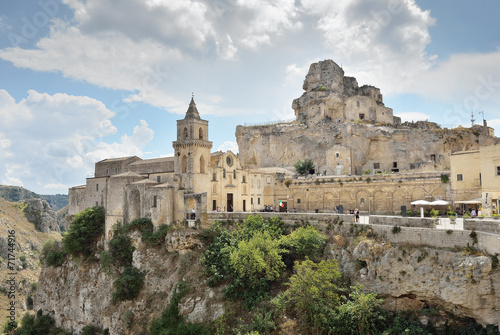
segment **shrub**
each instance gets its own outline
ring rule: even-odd
[[[255,233],[248,241],[243,240],[238,243],[237,248],[232,251],[230,255],[230,260],[231,264],[238,276],[246,282],[252,287],[257,286],[261,278],[270,281],[277,279],[281,274],[285,267],[280,255],[286,251],[280,247],[278,240],[271,237],[268,232],[264,231]]]
[[[449,182],[449,176],[445,174],[442,174],[441,177],[441,182],[446,184],[447,183]]]
[[[144,274],[138,269],[134,267],[128,267],[123,271],[121,275],[114,283],[115,291],[113,295],[113,302],[131,300],[135,299],[138,295],[144,284]]]
[[[132,245],[129,237],[125,234],[117,232],[113,237],[109,243],[109,250],[115,264],[120,266],[124,266],[126,267],[132,265],[132,256],[135,249]]]
[[[55,326],[55,322],[53,318],[48,315],[43,315],[40,310],[36,316],[27,313],[22,317],[21,322],[22,327],[18,327],[15,333],[17,335],[31,335],[36,334],[59,335],[69,335],[71,334],[60,328]]]
[[[102,271],[107,272],[108,272],[110,268],[113,263],[113,257],[109,251],[105,250],[100,253],[99,261]]]
[[[165,236],[167,235],[169,229],[168,225],[162,224],[164,225],[160,225],[157,231],[145,232],[143,234],[144,241],[145,241],[147,245],[155,247],[159,246],[163,244],[165,240]]]
[[[63,239],[64,250],[68,253],[76,257],[81,255],[85,257],[91,256],[95,249],[95,243],[104,232],[105,227],[104,225],[105,217],[104,208],[100,207],[93,207],[84,210],[76,215],[67,232]]]
[[[439,215],[439,211],[434,209],[430,210],[430,215],[433,217],[437,217]]]
[[[62,245],[58,242],[53,240],[47,240],[42,248],[40,259],[42,263],[48,266],[58,267],[62,265],[67,254],[63,249]]]
[[[401,227],[400,227],[396,225],[394,226],[393,226],[391,231],[393,234],[397,234],[401,232]]]
[[[299,175],[307,175],[310,171],[314,169],[314,164],[312,160],[310,159],[306,159],[303,161],[299,159],[294,163],[294,167]]]
[[[307,226],[305,227],[301,227],[290,234],[282,237],[280,244],[289,250],[299,259],[303,260],[307,257],[314,259],[318,258],[323,252],[326,241],[326,237],[311,226]]]
[[[139,218],[135,219],[127,225],[123,226],[127,233],[128,232],[135,230],[142,232],[148,231],[151,232],[153,231],[154,227],[151,219],[147,218]]]
[[[100,335],[102,334],[102,330],[98,327],[93,325],[88,325],[83,328],[81,333],[79,334],[82,335]]]

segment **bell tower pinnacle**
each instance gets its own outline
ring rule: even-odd
[[[208,165],[210,161],[210,151],[212,147],[212,142],[208,141],[208,121],[201,119],[194,100],[193,95],[183,120],[177,120],[177,141],[173,141],[173,147],[175,151],[175,164],[174,169],[176,174],[180,176],[182,187],[192,192],[200,192],[202,189],[202,179],[208,179]]]

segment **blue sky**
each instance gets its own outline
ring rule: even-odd
[[[200,115],[210,121],[210,138],[214,143],[213,150],[237,150],[234,134],[236,125],[293,119],[292,100],[302,94],[302,83],[311,63],[330,58],[344,68],[346,75],[356,77],[360,85],[368,84],[380,87],[386,105],[405,120],[431,120],[449,128],[470,124],[470,111],[474,111],[479,123],[483,116],[500,134],[500,24],[497,16],[500,11],[500,3],[495,0],[471,1],[351,0],[336,1],[316,0],[28,0],[0,2],[0,184],[19,185],[42,194],[67,193],[67,188],[85,183],[85,178],[93,172],[94,163],[105,158],[136,155],[147,159],[173,154],[171,143],[175,138],[175,121],[183,117],[193,91]]]

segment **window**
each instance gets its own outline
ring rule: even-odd
[[[229,156],[227,156],[226,161],[227,165],[231,167],[233,163],[232,158]]]
[[[157,176],[157,182],[160,183],[161,183],[161,176]]]
[[[436,155],[435,154],[431,154],[431,161],[436,162]]]
[[[397,162],[393,162],[393,168],[397,168],[398,167],[398,163]]]
[[[380,163],[374,163],[373,166],[374,169],[380,169]]]
[[[365,204],[365,200],[366,199],[362,198],[360,200],[360,205],[364,205]]]
[[[226,178],[226,171],[227,170],[223,169],[223,178]]]
[[[482,177],[480,172],[479,175],[479,184],[482,185]]]
[[[216,173],[213,173],[212,177],[212,181],[216,181],[217,180],[216,177]]]
[[[339,158],[340,157],[340,153],[337,152],[335,155],[336,158]]]
[[[360,102],[358,100],[357,102],[357,107],[361,106],[360,105]]]
[[[233,170],[233,178],[236,179],[236,170]]]
[[[500,166],[497,166],[496,169],[496,176],[500,176]]]
[[[301,203],[301,199],[297,199],[297,204],[300,204]]]
[[[199,128],[199,139],[202,140],[203,138],[203,129],[201,128]]]
[[[183,131],[184,137],[186,139],[188,139],[188,130],[186,126]]]
[[[106,171],[106,175],[109,175],[109,169],[107,167]]]
[[[253,203],[253,198],[249,199],[251,200],[251,205],[253,205],[254,201]]]
[[[242,176],[242,183],[246,183],[246,176]]]
[[[258,200],[258,204],[260,205],[260,198],[256,199]]]
[[[359,119],[362,120],[365,118],[365,114],[364,113],[360,113],[359,115]]]
[[[152,207],[157,207],[157,196],[153,196],[152,203]]]
[[[461,174],[457,174],[457,181],[463,181],[463,175]]]
[[[96,191],[99,191],[99,184],[96,184]]]
[[[116,167],[114,171],[116,172],[114,173],[118,173],[118,168]]]

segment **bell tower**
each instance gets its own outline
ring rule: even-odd
[[[177,120],[177,141],[173,141],[173,147],[175,151],[175,161],[174,166],[175,174],[180,177],[182,187],[189,192],[196,193],[206,191],[206,183],[209,183],[209,175],[210,151],[212,147],[212,142],[208,140],[208,121],[201,119],[194,101],[194,97],[192,97],[187,111],[183,120]]]

